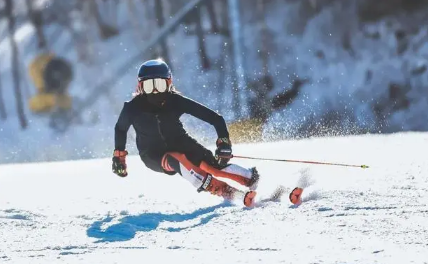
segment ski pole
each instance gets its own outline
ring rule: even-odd
[[[336,163],[332,163],[313,161],[297,160],[279,159],[263,158],[255,157],[241,156],[237,155],[233,155],[234,158],[250,159],[259,160],[272,161],[285,162],[304,163],[310,164],[327,165],[341,166],[350,167],[354,167],[366,169],[370,167],[366,165],[355,165]]]

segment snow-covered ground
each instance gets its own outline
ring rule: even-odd
[[[239,204],[224,203],[222,199],[205,193],[198,194],[188,182],[178,176],[168,176],[151,172],[134,156],[128,159],[130,176],[122,179],[112,174],[110,159],[7,165],[0,166],[0,263],[228,263],[428,263],[428,165],[424,151],[428,143],[428,133],[403,133],[390,135],[370,135],[350,137],[309,139],[305,140],[234,146],[235,154],[282,158],[315,160],[370,165],[370,169],[350,168],[316,165],[239,160],[233,161],[244,166],[257,165],[262,176],[259,188],[259,198],[267,197],[279,183],[287,188],[287,193],[297,185],[307,186],[304,195],[304,203],[298,207],[293,207],[285,196],[281,202],[267,202],[248,210]]]

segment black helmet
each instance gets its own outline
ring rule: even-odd
[[[148,79],[160,78],[165,79],[170,79],[172,76],[171,71],[169,67],[164,61],[160,59],[155,59],[157,60],[149,60],[143,63],[140,67],[138,73],[138,77],[139,81],[145,80]]]

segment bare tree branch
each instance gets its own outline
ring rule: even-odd
[[[139,22],[139,17],[137,13],[136,12],[137,9],[133,0],[127,0],[128,12],[130,16],[129,15],[129,19],[131,23],[134,28],[134,32],[137,39],[140,40],[144,39],[144,35]]]
[[[198,9],[195,13],[196,19],[196,33],[198,41],[198,46],[199,54],[201,62],[203,69],[209,69],[210,67],[210,62],[207,54],[205,45],[204,34],[202,24],[201,13],[201,9],[199,6]]]
[[[3,97],[2,89],[1,76],[1,70],[0,72],[0,117],[3,121],[4,120],[7,118],[7,114]],[[0,19],[2,19],[5,15],[4,8],[0,9]]]
[[[206,4],[206,6],[210,20],[211,24],[211,31],[214,33],[219,33],[219,27],[216,16],[215,10],[214,1],[208,1]]]
[[[142,15],[143,15],[145,19],[144,22],[144,26],[151,28],[155,26],[154,23],[154,16],[152,10],[152,6],[149,0],[141,0],[143,7],[143,11]],[[153,33],[150,29],[149,31],[144,31],[143,38],[143,40],[148,40],[152,37]]]
[[[163,4],[162,0],[155,0],[155,10],[157,22],[159,28],[162,28],[165,23],[165,21],[163,11]],[[163,56],[164,60],[169,62],[169,54],[167,45],[166,38],[165,38],[161,40],[162,58]]]
[[[114,36],[118,34],[118,29],[112,26],[105,23],[104,22],[99,11],[97,2],[96,0],[92,0],[90,1],[91,11],[94,16],[98,26],[100,33],[100,34],[103,39],[107,39]]]
[[[303,86],[305,84],[309,82],[309,80],[305,79],[296,79],[293,83],[291,89],[276,95],[272,100],[272,106],[273,110],[278,110],[276,109],[284,108],[293,102],[294,99],[298,96],[299,92]]]
[[[47,43],[43,30],[43,18],[42,13],[40,10],[36,10],[34,9],[32,4],[33,0],[26,0],[27,9],[30,20],[36,30],[36,34],[38,38],[38,46],[41,50],[47,47]]]
[[[90,1],[80,0],[78,2],[74,3],[62,1],[54,2],[56,6],[51,6],[49,10],[50,12],[46,16],[46,24],[51,23],[56,23],[68,30],[72,37],[72,42],[69,43],[69,48],[75,48],[80,61],[91,64],[93,61],[93,45],[91,41],[94,37],[89,29],[91,26],[92,21],[89,21],[92,17],[90,5]],[[58,38],[51,36],[52,46]],[[75,10],[72,15],[66,10]],[[59,37],[62,32],[57,32]],[[62,15],[66,13],[68,15]]]
[[[25,116],[24,108],[20,84],[19,65],[18,46],[16,42],[14,37],[15,29],[15,19],[13,13],[13,0],[5,0],[5,7],[6,15],[8,18],[8,23],[9,37],[12,50],[12,73],[14,82],[15,100],[16,98],[18,116],[20,123],[21,127],[24,129],[29,125]]]
[[[268,41],[269,37],[273,37],[269,35],[268,30],[265,18],[265,4],[262,0],[258,0],[257,3],[257,10],[258,22],[259,32],[258,32],[261,40],[260,47],[260,57],[262,61],[262,71],[264,76],[270,75],[269,74],[269,52]]]
[[[6,120],[7,116],[7,114],[4,102],[2,90],[1,75],[1,71],[0,73],[0,117],[2,120]]]

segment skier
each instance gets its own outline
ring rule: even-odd
[[[115,145],[112,168],[113,172],[119,176],[126,177],[127,173],[126,157],[128,153],[126,149],[127,132],[132,124],[136,132],[136,142],[140,157],[143,162],[149,169],[170,175],[179,174],[195,186],[198,192],[206,191],[229,200],[241,199],[245,206],[253,206],[259,179],[259,175],[256,168],[247,169],[234,164],[227,164],[232,157],[232,146],[226,124],[223,117],[205,106],[182,95],[177,91],[172,83],[172,76],[169,66],[163,61],[159,59],[144,62],[140,67],[138,73],[138,84],[132,100],[125,102],[115,127]],[[218,136],[216,143],[215,157],[212,152],[201,145],[186,132],[179,118],[184,113],[189,114],[214,126]],[[222,177],[233,180],[248,188],[248,191],[241,191],[218,179]]]

